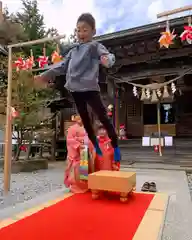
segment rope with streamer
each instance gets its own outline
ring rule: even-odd
[[[111,75],[107,75],[109,76],[115,80],[120,83],[126,83],[132,85],[136,87],[143,88],[148,88],[152,90],[156,90],[172,83],[173,82],[174,82],[185,76],[187,74],[191,72],[192,72],[192,68],[188,69],[178,76],[166,82],[162,83],[154,83],[145,85],[141,84],[137,84],[130,81],[126,81],[121,79],[122,78],[118,78]]]

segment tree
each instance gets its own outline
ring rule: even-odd
[[[21,147],[23,144],[23,140],[28,141],[28,154],[27,159],[29,156],[32,141],[34,140],[34,133],[37,129],[41,128],[42,123],[46,120],[52,117],[51,113],[45,113],[47,102],[51,100],[50,97],[50,92],[53,99],[55,96],[55,92],[51,89],[46,89],[42,91],[36,88],[36,86],[34,82],[33,75],[31,71],[22,71],[15,73],[16,77],[14,81],[13,88],[12,106],[15,108],[18,113],[18,117],[14,118],[14,126],[17,132],[18,146],[17,151],[15,157],[15,161],[19,158]],[[47,128],[46,131],[50,131]]]
[[[3,14],[3,18],[1,22],[0,23],[0,44],[4,46],[21,41],[25,41],[26,40],[26,36],[24,32],[23,27],[19,24],[13,21],[12,17],[9,13],[7,9],[5,9]]]
[[[38,7],[38,5],[37,0],[22,0],[22,3],[23,7],[21,12],[17,12],[14,18],[16,20],[13,20],[23,26],[24,30],[24,32],[27,36],[27,40],[35,40],[43,38],[47,36],[53,36],[58,35],[58,33],[57,29],[53,28],[51,28],[46,31],[43,14],[42,16]],[[30,54],[30,49],[34,50],[33,51],[34,57],[37,58],[43,54],[43,49],[45,46],[46,50],[46,55],[49,57],[56,48],[56,45],[53,43],[46,43],[48,44],[35,45],[29,48],[30,47],[26,48],[23,49],[27,56],[28,55]]]
[[[49,135],[54,133],[50,128],[50,121],[52,117],[51,112],[50,114],[46,113],[48,102],[55,98],[57,92],[50,88],[44,89],[39,89],[35,84],[33,78],[33,73],[30,71],[23,71],[17,72],[13,69],[12,84],[12,107],[14,107],[18,113],[18,117],[13,119],[13,127],[17,132],[16,136],[18,144],[17,150],[15,156],[15,160],[19,159],[21,148],[23,141],[28,141],[28,153],[27,157],[28,159],[31,147],[32,140],[34,139],[34,132],[44,127],[43,134],[46,135],[49,133]],[[8,62],[6,56],[1,56],[0,59],[1,64],[0,69],[0,118],[5,120],[6,110],[7,84],[7,66]],[[19,55],[14,54],[13,61],[17,60],[17,57],[23,55],[20,53],[16,53]],[[0,127],[2,130],[5,127],[3,123]]]
[[[37,0],[22,0],[22,6],[23,4],[22,12],[17,12],[15,18],[16,22],[20,23],[23,27],[29,41],[30,40],[34,40],[39,39],[44,37],[46,33],[45,28],[44,19],[43,15],[41,15],[39,10]]]

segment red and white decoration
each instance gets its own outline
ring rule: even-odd
[[[40,56],[37,60],[39,64],[39,68],[45,68],[48,64],[48,57],[46,56]]]
[[[126,133],[125,125],[123,124],[120,125],[119,135],[119,139],[122,140],[127,140]]]

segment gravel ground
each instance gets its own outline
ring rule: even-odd
[[[5,207],[13,206],[13,207],[18,203],[24,202],[43,194],[48,193],[55,190],[63,188],[63,183],[64,165],[63,163],[59,163],[49,168],[49,170],[44,170],[31,173],[26,173],[12,174],[11,185],[11,190],[8,196],[4,196],[3,189],[3,173],[0,169],[0,209],[7,208]],[[192,173],[188,173],[187,175],[190,192],[192,198]]]
[[[44,170],[31,173],[26,173],[12,174],[11,185],[11,190],[8,196],[4,196],[3,189],[3,174],[1,170],[0,174],[0,210],[7,207],[12,206],[14,207],[17,203],[19,203],[30,200],[38,196],[58,189],[63,188],[63,181],[64,167],[62,166],[54,169]]]

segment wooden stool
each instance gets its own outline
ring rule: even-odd
[[[135,190],[136,186],[136,173],[134,172],[114,171],[110,171],[103,170],[88,175],[88,186],[90,190],[91,188],[92,194],[92,198],[94,199],[98,199],[101,191],[115,192],[119,192],[120,194],[120,200],[125,203],[128,199],[128,194]]]

